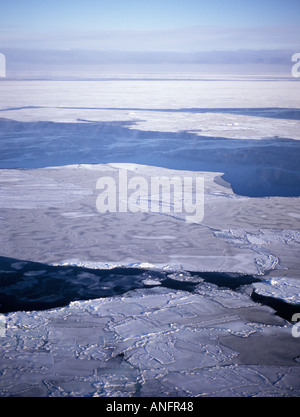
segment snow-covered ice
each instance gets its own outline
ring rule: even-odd
[[[1,84],[1,115],[6,118],[21,121],[49,121],[71,123],[79,120],[113,122],[118,121],[137,122],[137,129],[149,131],[179,132],[183,130],[192,131],[212,137],[217,136],[241,139],[259,139],[267,137],[283,137],[299,140],[299,84],[289,79],[256,80],[255,77],[245,77],[241,80],[230,79],[184,80],[179,81],[169,80],[128,80],[80,81],[15,81]],[[12,92],[12,87],[17,94],[17,98]]]
[[[276,299],[280,299],[288,303],[295,304],[300,304],[300,283],[298,279],[284,278],[277,277],[275,278],[271,278],[270,280],[266,280],[260,283],[254,283],[255,292],[262,295]]]

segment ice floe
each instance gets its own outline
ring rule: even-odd
[[[295,304],[300,304],[300,281],[297,279],[287,278],[281,277],[277,277],[266,280],[262,282],[253,284],[255,289],[255,292],[259,294],[267,297],[271,297],[275,299],[280,299],[288,303]]]

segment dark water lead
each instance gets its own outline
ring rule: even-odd
[[[69,265],[70,266],[54,266],[4,257],[0,257],[0,313],[4,314],[16,311],[23,311],[44,310],[66,306],[72,301],[102,298],[120,295],[132,290],[142,288],[147,289],[159,284],[163,287],[171,289],[193,292],[201,280],[207,283],[212,283],[223,289],[239,290],[243,286],[262,281],[253,275],[231,274],[212,272],[181,272],[186,276],[184,280],[173,279],[171,272],[158,270],[146,270],[138,268],[124,267],[118,267],[111,269],[91,269]],[[251,297],[254,301],[272,307],[280,317],[290,321],[293,314],[300,311],[300,306],[288,304],[283,301],[258,295],[253,292]],[[157,284],[144,284],[147,279],[155,280]]]

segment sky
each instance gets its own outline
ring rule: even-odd
[[[184,0],[52,0],[1,0],[0,6],[1,16],[1,26],[17,28],[21,30],[32,29],[52,30],[61,29],[75,29],[92,30],[96,29],[109,30],[148,30],[171,29],[182,27],[207,25],[236,27],[247,26],[298,25],[300,8],[298,0]]]
[[[8,53],[13,50],[29,51],[85,51],[157,53],[168,52],[183,54],[193,54],[206,51],[271,50],[292,50],[297,53],[300,49],[300,0],[90,0],[0,0],[0,52]]]

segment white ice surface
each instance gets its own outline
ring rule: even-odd
[[[291,335],[291,328],[273,315],[271,309],[257,306],[245,295],[219,290],[211,286],[211,292],[200,284],[198,293],[190,294],[183,291],[173,291],[158,287],[150,290],[136,290],[121,297],[74,302],[68,307],[41,312],[19,312],[6,314],[6,334],[1,340],[2,346],[0,356],[1,369],[0,390],[1,396],[13,395],[18,396],[164,396],[296,396],[300,395],[299,378],[299,364],[294,360],[299,343]],[[248,362],[238,359],[244,356],[251,347],[252,337],[258,345],[265,337],[279,339],[288,347],[288,354],[280,345],[263,354],[252,355]],[[227,346],[233,341],[238,348],[233,349]],[[245,348],[245,339],[250,343]]]
[[[1,104],[0,102],[1,117],[22,121],[51,121],[68,123],[80,120],[97,121],[127,121],[136,123],[133,127],[139,130],[173,132],[185,130],[206,136],[242,139],[256,139],[280,137],[300,140],[300,121],[281,118],[281,113],[291,109],[300,109],[299,100],[300,84],[289,80],[273,79],[259,80],[255,77],[245,77],[242,81],[229,76],[227,80],[183,80],[179,81],[169,80],[134,80],[76,81],[17,81],[1,82],[0,89]],[[194,113],[192,109],[205,109],[206,113]],[[222,109],[233,109],[233,113],[224,113]],[[220,109],[219,113],[214,111]]]
[[[300,281],[295,279],[288,278],[284,278],[276,277],[277,278],[272,278],[263,282],[254,284],[255,292],[261,295],[274,298],[276,299],[280,299],[288,303],[295,304],[300,304]]]
[[[0,208],[20,209],[31,209],[46,208],[52,205],[57,206],[66,204],[66,201],[70,202],[80,200],[86,196],[92,194],[93,192],[84,188],[76,186],[76,184],[70,184],[47,179],[22,171],[14,170],[14,174],[9,170],[1,170],[0,179],[0,194],[1,192]],[[72,213],[65,213],[66,216],[72,216]]]
[[[97,166],[81,165],[33,170],[0,170],[1,227],[3,232],[0,236],[1,256],[55,264],[70,263],[96,267],[106,265],[151,265],[175,269],[263,274],[267,270],[285,269],[291,275],[297,270],[299,245],[298,218],[285,216],[285,212],[295,210],[297,198],[270,198],[266,199],[239,197],[229,188],[216,183],[217,173],[182,171],[130,164],[110,164]],[[169,212],[152,213],[150,205],[139,212],[111,213],[100,214],[97,210],[96,203],[99,192],[96,188],[97,179],[110,176],[117,181],[120,169],[127,170],[129,179],[130,175],[142,177],[149,183],[153,175],[187,177],[203,177],[205,185],[204,201],[205,205],[204,218],[200,224],[190,224],[186,222],[186,213],[174,212],[171,206]],[[292,279],[298,276],[289,275]],[[145,199],[151,198],[145,194]]]

